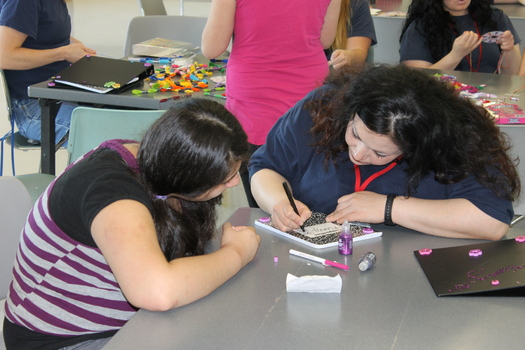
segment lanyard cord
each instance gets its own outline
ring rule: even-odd
[[[466,57],[467,61],[469,65],[471,73],[472,72],[477,72],[479,71],[483,53],[483,44],[482,42],[479,46],[479,55],[478,60],[477,67],[474,71],[472,64],[472,52],[469,53]],[[477,21],[474,20],[474,23],[477,35],[478,35],[478,39],[480,37],[480,33]]]
[[[355,164],[354,165],[356,179],[355,180],[355,192],[364,191],[369,184],[374,180],[380,176],[386,173],[396,166],[397,165],[397,161],[393,161],[389,166],[384,169],[373,174],[363,183],[361,185],[361,175],[359,166]]]

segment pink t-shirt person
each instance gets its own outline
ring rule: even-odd
[[[233,28],[233,40],[231,54],[227,67],[227,93],[226,108],[236,116],[248,135],[248,142],[257,145],[264,144],[267,134],[278,118],[309,92],[321,85],[328,72],[328,65],[321,40],[321,34],[330,0],[236,0]]]

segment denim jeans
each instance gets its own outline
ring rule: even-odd
[[[41,140],[41,110],[37,99],[11,99],[12,105],[12,117],[14,120],[20,133],[27,138],[39,141]],[[55,131],[56,133],[55,144],[57,143],[62,139],[69,129],[71,120],[71,112],[79,105],[71,102],[62,102],[55,120]],[[67,143],[62,146],[66,147]]]

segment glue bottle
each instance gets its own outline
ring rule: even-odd
[[[350,223],[346,219],[342,226],[342,231],[339,237],[338,244],[338,248],[339,254],[345,255],[349,255],[352,254],[353,248],[353,237],[350,228]]]
[[[376,255],[371,252],[367,252],[358,262],[358,267],[360,271],[366,271],[371,269],[375,263],[376,261]]]

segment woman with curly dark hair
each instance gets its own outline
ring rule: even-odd
[[[521,52],[519,46],[521,40],[509,19],[501,10],[491,7],[489,0],[414,0],[409,7],[406,20],[403,26],[400,41],[400,62],[412,67],[443,69],[491,73],[518,74],[521,60]],[[483,42],[483,35],[495,31],[504,33],[500,35],[488,35],[491,42]]]
[[[329,76],[326,85],[308,95],[279,120],[268,136],[266,144],[253,155],[249,164],[253,194],[260,207],[272,215],[273,222],[281,231],[299,228],[313,211],[329,213],[327,220],[341,223],[345,220],[399,225],[432,235],[462,238],[499,239],[507,233],[513,214],[512,199],[519,194],[520,184],[515,165],[507,154],[509,143],[485,110],[458,96],[452,87],[419,71],[402,65],[373,67],[358,73],[347,68]],[[282,188],[284,180],[290,183],[300,215],[295,214]]]
[[[179,307],[206,296],[225,282],[254,258],[260,240],[252,227],[223,225],[220,249],[205,255],[205,248],[216,231],[216,207],[223,191],[240,183],[238,170],[247,153],[247,137],[237,119],[216,101],[195,98],[180,103],[168,111],[148,130],[140,143],[129,140],[110,140],[72,165],[52,183],[36,203],[23,230],[6,304],[3,334],[7,349],[99,349],[141,308],[157,311]]]

